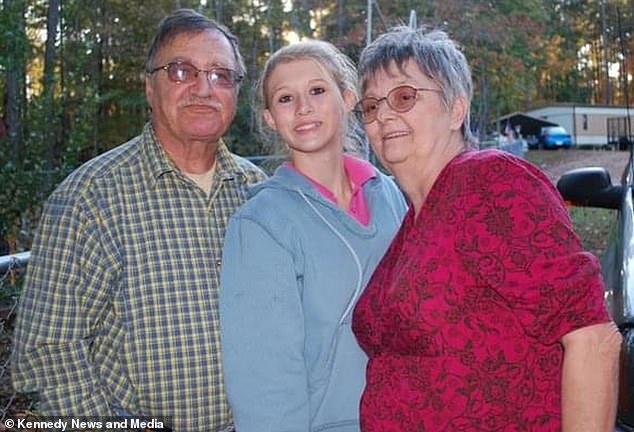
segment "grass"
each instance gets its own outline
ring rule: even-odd
[[[594,208],[574,207],[569,207],[571,217],[576,231],[581,238],[585,249],[600,257],[605,252],[610,235],[611,230],[615,222],[616,214],[614,210]]]

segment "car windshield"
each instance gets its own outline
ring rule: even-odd
[[[548,127],[544,129],[544,134],[565,134],[567,133],[565,129],[562,127]]]

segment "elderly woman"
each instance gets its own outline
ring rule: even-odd
[[[378,38],[362,52],[359,68],[363,97],[357,108],[378,158],[395,176],[410,201],[409,213],[355,308],[352,327],[362,347],[369,356],[366,385],[361,404],[362,431],[412,431],[606,431],[614,429],[620,336],[603,304],[603,284],[596,258],[583,250],[564,205],[548,178],[533,165],[508,153],[495,150],[479,151],[472,149],[473,137],[469,128],[469,111],[472,94],[470,69],[463,54],[443,31],[424,32],[400,27]]]

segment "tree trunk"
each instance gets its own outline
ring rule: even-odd
[[[22,148],[21,120],[20,89],[20,71],[16,69],[18,65],[12,64],[7,71],[7,105],[6,122],[8,139],[12,150],[13,160],[17,162],[21,160]]]
[[[8,61],[6,77],[7,95],[6,122],[8,139],[11,147],[12,159],[17,165],[21,165],[24,158],[23,137],[22,125],[23,109],[25,105],[25,49],[26,45],[25,24],[25,4],[23,0],[4,0],[4,10],[12,17],[11,22],[15,24],[14,31],[15,38],[10,49],[12,51],[9,57],[12,61]]]
[[[344,8],[344,0],[337,0],[337,10],[338,10],[336,18],[336,37],[339,38],[343,36],[345,31],[345,20],[346,16]]]
[[[103,80],[104,41],[109,40],[112,32],[112,27],[108,20],[108,15],[106,9],[106,1],[102,0],[98,0],[95,14],[93,17],[94,21],[93,26],[96,30],[94,36],[94,49],[91,68],[92,70],[92,83],[93,91],[90,97],[95,98],[102,94]],[[101,147],[101,143],[99,137],[99,126],[105,120],[105,116],[102,103],[98,103],[94,111],[94,122],[95,126],[92,130],[92,137],[94,153],[98,154],[104,151]]]
[[[267,11],[267,22],[269,26],[269,33],[268,31],[269,39],[268,38],[269,46],[269,53],[272,54],[276,51],[275,38],[275,26],[273,23],[272,16],[273,2],[268,0]]]
[[[43,84],[45,121],[48,126],[45,136],[45,145],[47,149],[47,166],[49,170],[54,168],[56,160],[60,153],[59,144],[57,138],[57,123],[55,120],[55,106],[54,101],[56,50],[57,29],[59,21],[60,5],[60,0],[49,0],[47,16],[47,37],[45,49]]]

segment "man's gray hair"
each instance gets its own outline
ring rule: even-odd
[[[170,15],[165,17],[159,24],[157,32],[152,41],[148,52],[146,64],[146,71],[149,72],[158,66],[154,64],[155,58],[160,49],[171,42],[174,38],[182,34],[194,34],[209,30],[218,32],[224,36],[229,42],[232,48],[236,65],[237,71],[240,75],[244,76],[246,72],[245,64],[239,49],[238,39],[227,27],[191,9],[182,8],[175,11]]]
[[[473,95],[473,86],[470,68],[465,56],[456,43],[443,30],[434,30],[426,32],[422,29],[413,29],[403,26],[391,29],[364,48],[360,57],[358,68],[361,92],[365,91],[368,82],[379,70],[388,70],[393,64],[402,71],[408,60],[414,60],[422,72],[437,84],[441,88],[443,101],[447,109],[452,107],[457,97],[464,97],[467,103],[467,109],[462,128],[462,135],[468,146],[473,146],[478,142],[470,129],[470,106]]]

